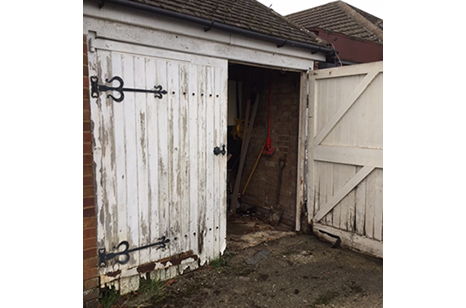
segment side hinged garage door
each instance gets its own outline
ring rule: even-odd
[[[318,235],[326,236],[330,234],[341,239],[343,245],[380,257],[383,253],[383,90],[383,62],[365,64],[321,70],[311,72],[308,136],[307,204],[309,221]]]
[[[124,293],[138,288],[140,276],[153,273],[163,279],[178,274],[188,267],[193,268],[220,255],[226,247],[226,155],[221,154],[226,141],[227,83],[227,61],[165,51],[101,39],[91,41],[92,48],[89,57],[91,92],[91,119],[93,123],[93,150],[95,170],[97,223],[97,243],[99,258],[99,270],[101,285],[112,283]],[[220,153],[214,154],[214,147],[219,147]]]

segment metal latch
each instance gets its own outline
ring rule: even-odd
[[[221,150],[218,146],[214,148],[214,154],[217,155],[221,154],[224,155],[226,154],[225,143],[224,145],[223,143],[222,148]]]

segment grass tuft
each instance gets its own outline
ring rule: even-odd
[[[110,308],[116,304],[120,298],[121,297],[119,293],[116,289],[116,288],[112,286],[111,288],[106,288],[100,291],[99,298],[99,302],[102,307],[103,308]]]
[[[221,271],[224,267],[228,266],[228,260],[226,256],[220,256],[212,260],[211,261],[209,265],[213,268],[217,270],[217,271]]]
[[[166,298],[166,282],[160,280],[150,279],[142,279],[140,283],[140,287],[139,288],[138,293],[143,294],[144,294],[150,297],[150,301],[155,304],[156,303],[158,303],[162,301]]]

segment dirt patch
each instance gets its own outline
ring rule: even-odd
[[[251,236],[250,231],[242,235],[238,232],[228,237],[228,248],[221,260],[217,260],[210,265],[178,277],[165,286],[164,298],[156,303],[150,301],[150,297],[144,302],[127,300],[124,307],[163,307],[167,308],[182,307],[213,307],[217,308],[244,307],[315,307],[352,307],[367,308],[382,307],[383,299],[383,260],[373,258],[342,248],[331,248],[332,244],[321,240],[312,235],[297,235],[293,232],[272,230],[265,230],[256,224],[256,235],[263,240],[254,246],[248,245],[234,245],[243,242],[245,235]],[[276,239],[272,239],[270,235],[281,235]],[[253,238],[255,244],[257,239]]]

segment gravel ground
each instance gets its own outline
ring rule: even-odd
[[[283,232],[281,238],[273,239],[281,236],[266,237],[262,242],[252,247],[237,244],[243,242],[233,235],[229,235],[229,245],[223,257],[212,264],[181,276],[168,282],[163,289],[164,298],[155,300],[153,296],[136,296],[119,307],[160,307],[169,308],[178,307],[182,308],[203,307],[221,308],[232,307],[347,307],[370,308],[383,307],[383,261],[342,248],[331,248],[332,244],[321,240],[313,235],[298,235],[292,232]],[[248,234],[264,232],[257,227]],[[270,232],[278,234],[278,231],[268,230]]]

